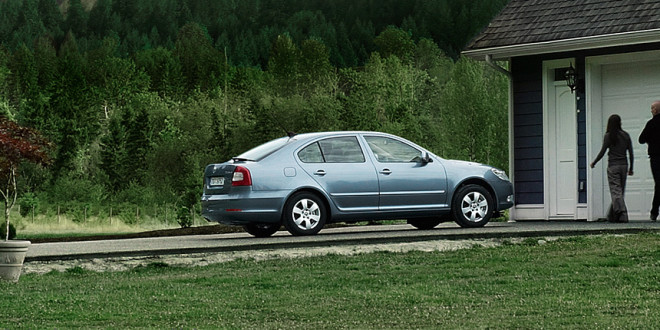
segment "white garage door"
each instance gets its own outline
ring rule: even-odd
[[[638,143],[638,137],[645,124],[650,118],[650,104],[654,101],[660,99],[660,61],[645,61],[647,62],[603,65],[601,69],[602,121],[603,127],[593,128],[593,132],[604,132],[608,117],[612,114],[619,114],[622,119],[622,128],[631,135],[635,159],[634,176],[629,176],[625,194],[630,220],[648,219],[654,186],[647,154],[647,147]],[[607,156],[605,156],[601,168],[603,185],[602,206],[609,207],[611,200],[606,175]],[[595,154],[600,149],[600,145],[593,147]],[[588,158],[593,159],[596,155],[592,155]]]

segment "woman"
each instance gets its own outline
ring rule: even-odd
[[[628,222],[627,210],[624,199],[625,186],[627,175],[633,175],[633,162],[634,160],[631,140],[629,134],[621,129],[621,119],[619,115],[614,114],[609,117],[606,132],[601,150],[594,161],[589,165],[592,169],[598,161],[601,160],[606,150],[609,149],[608,158],[607,176],[611,195],[612,203],[608,211],[607,220],[611,222]],[[630,159],[630,165],[628,168],[628,162],[626,156],[627,151]]]

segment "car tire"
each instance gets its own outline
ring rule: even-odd
[[[289,198],[285,205],[283,219],[284,226],[291,234],[296,236],[311,235],[317,234],[324,226],[328,217],[327,211],[324,203],[317,195],[307,192],[301,192],[295,194]]]
[[[260,238],[271,237],[274,233],[278,231],[281,226],[279,223],[275,224],[271,223],[252,223],[243,226],[244,230],[248,233],[256,237]]]
[[[440,217],[434,217],[432,218],[419,218],[409,219],[408,218],[407,223],[418,229],[423,230],[427,230],[435,228],[435,227],[443,221]]]
[[[459,188],[454,197],[451,211],[455,222],[462,227],[469,228],[482,227],[488,223],[493,213],[493,200],[490,193],[483,186],[471,184]]]

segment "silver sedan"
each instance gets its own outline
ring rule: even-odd
[[[405,139],[389,134],[374,132],[321,132],[286,136],[266,143],[248,151],[224,163],[208,165],[205,170],[202,200],[202,214],[209,221],[242,226],[251,234],[258,237],[267,237],[273,234],[283,225],[292,235],[312,235],[318,233],[326,223],[367,221],[393,219],[407,219],[410,224],[421,229],[430,229],[445,221],[454,221],[462,227],[482,227],[492,218],[513,205],[513,188],[505,172],[487,165],[470,162],[444,159]]]

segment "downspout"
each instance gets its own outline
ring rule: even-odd
[[[485,62],[497,71],[505,75],[508,79],[509,85],[508,110],[508,124],[509,158],[509,177],[512,183],[514,181],[514,165],[515,163],[513,145],[514,141],[513,130],[513,76],[511,72],[493,62],[492,57],[490,54],[485,56]],[[514,205],[509,212],[509,222],[515,222],[516,216],[515,196],[514,199]],[[515,195],[515,184],[514,186],[514,197]]]
[[[485,55],[485,60],[487,64],[499,72],[504,74],[510,79],[512,79],[512,75],[511,72],[501,67],[494,62],[493,63],[492,56],[493,55]]]

